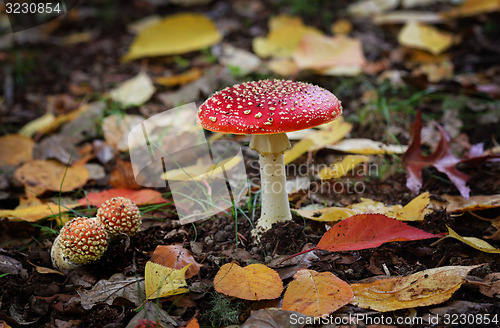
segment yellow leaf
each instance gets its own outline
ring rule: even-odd
[[[338,72],[349,72],[360,73],[363,65],[366,63],[363,53],[361,43],[359,40],[347,37],[342,35],[331,37],[315,34],[308,34],[303,36],[299,45],[293,55],[293,58],[300,69],[318,69],[325,70],[331,73],[334,69]]]
[[[339,162],[335,163],[329,167],[325,167],[319,171],[318,175],[321,180],[336,179],[341,177],[345,175],[352,170],[359,164],[369,161],[369,157],[365,156],[357,155],[347,155]]]
[[[344,152],[364,155],[387,154],[402,154],[406,152],[407,146],[393,145],[389,145],[379,142],[368,139],[358,138],[354,138],[350,139],[344,139],[333,145],[327,146],[326,148]]]
[[[360,307],[377,311],[384,312],[430,305],[442,303],[450,298],[456,290],[458,290],[463,283],[469,271],[480,266],[447,266],[422,271],[408,276],[376,280],[370,283],[363,283],[351,284],[354,297],[351,303]]]
[[[390,210],[384,213],[385,215],[404,221],[422,221],[427,214],[432,211],[426,207],[430,204],[430,195],[428,192],[424,192],[415,198],[402,208],[398,210],[395,206],[392,210]]]
[[[72,191],[85,185],[89,177],[89,173],[84,165],[75,165],[67,167],[66,165],[54,160],[33,160],[35,161],[26,162],[16,170],[14,174],[15,178],[25,185],[26,190],[36,194],[40,194],[47,190],[50,191],[60,191],[65,192]]]
[[[179,85],[184,85],[188,83],[192,82],[200,78],[203,73],[201,69],[195,67],[183,73],[178,75],[168,76],[161,76],[155,78],[155,83],[165,86],[169,87],[173,87]]]
[[[30,137],[40,130],[44,129],[49,126],[54,122],[55,118],[54,114],[50,113],[47,113],[42,116],[28,123],[21,128],[19,132],[21,134]]]
[[[441,14],[446,17],[465,17],[477,15],[479,14],[492,12],[500,10],[500,0],[465,0],[459,7],[446,12],[442,12]]]
[[[263,58],[270,57],[291,57],[294,52],[297,48],[303,36],[307,34],[324,34],[314,27],[304,25],[301,19],[297,17],[285,16],[278,16],[270,20],[270,33],[265,37],[255,37],[252,43],[253,51],[259,56]]]
[[[295,211],[302,216],[316,221],[325,222],[335,222],[349,217],[353,215],[357,214],[357,212],[351,209],[336,207],[328,207],[323,209],[313,210],[305,210],[299,209]]]
[[[276,58],[278,59],[269,60],[268,65],[269,70],[276,74],[283,76],[290,76],[295,74],[298,73],[299,69],[296,64],[292,59],[286,58]]]
[[[148,75],[144,72],[140,72],[139,74],[132,78],[122,83],[116,88],[110,91],[110,95],[111,99],[115,101],[120,103],[126,107],[137,105],[141,105],[148,101],[154,93],[155,89],[151,80]]]
[[[182,13],[167,17],[156,23],[151,24],[140,32],[131,46],[128,52],[122,59],[124,62],[144,57],[172,55],[181,54],[202,49],[213,45],[221,41],[222,37],[212,20],[204,15],[195,13]]]
[[[147,299],[153,299],[175,295],[187,292],[189,291],[185,278],[185,274],[190,264],[186,265],[184,268],[177,270],[148,261],[145,267],[145,277],[146,295]]]
[[[449,237],[454,238],[474,248],[483,252],[490,253],[500,254],[500,249],[498,249],[494,247],[485,241],[481,239],[474,237],[463,237],[459,235],[453,230],[449,227],[447,227],[448,229],[449,234],[441,239],[439,240],[442,240]]]
[[[280,296],[283,290],[283,284],[277,272],[267,266],[260,264],[252,264],[243,268],[234,263],[227,263],[220,268],[214,280],[214,285],[216,291],[225,295],[242,299],[251,300],[255,300],[274,299]]]
[[[453,43],[453,35],[450,33],[440,31],[434,27],[413,21],[410,21],[402,28],[398,36],[398,42],[402,45],[425,50],[430,52],[435,55],[437,55],[448,49]]]
[[[161,177],[166,180],[171,181],[184,181],[188,180],[197,181],[201,181],[208,178],[220,176],[223,172],[223,170],[229,170],[237,165],[241,161],[240,157],[233,157],[219,162],[214,165],[203,163],[202,161],[198,161],[195,165],[184,167],[177,169],[170,170],[162,174]]]
[[[335,143],[344,138],[352,129],[352,125],[344,121],[342,117],[339,117],[338,119],[328,124],[328,126],[319,130],[316,130],[308,135],[303,139],[295,144],[292,148],[284,152],[285,160],[285,164],[292,162],[304,153],[308,151],[312,151],[323,148],[327,146]]]
[[[329,314],[333,312],[348,303],[353,297],[353,293],[349,285],[345,282],[329,272],[319,273],[313,270],[302,269],[296,272],[294,279],[288,286],[283,298],[282,310],[295,311],[307,315],[316,317]]]
[[[8,219],[12,221],[20,221],[35,222],[46,217],[58,214],[59,212],[59,205],[51,202],[47,202],[49,203],[34,206],[17,208],[13,210],[0,210],[0,217]],[[79,206],[79,204],[73,204],[60,207],[61,212],[69,211],[65,208],[73,208]]]
[[[32,154],[34,146],[34,141],[30,138],[24,135],[18,134],[8,134],[0,137],[0,166],[7,165],[12,165],[16,166],[24,162],[30,161],[32,158]]]

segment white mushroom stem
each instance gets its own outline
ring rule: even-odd
[[[284,157],[284,151],[290,147],[290,143],[285,133],[280,134],[258,135],[253,136],[249,147],[259,152],[260,156],[261,200],[261,216],[253,233],[256,238],[265,231],[270,229],[274,223],[292,220],[288,198],[285,186],[286,181]]]

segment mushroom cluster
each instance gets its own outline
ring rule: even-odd
[[[54,241],[51,251],[51,255],[52,263],[55,268],[63,271],[71,269],[97,261],[102,257],[108,246],[109,239],[123,235],[131,236],[138,232],[142,223],[141,216],[138,208],[131,200],[121,197],[115,197],[105,202],[98,210],[96,218],[77,217],[66,223]]]
[[[261,216],[253,233],[257,237],[277,222],[287,221],[292,219],[285,187],[286,178],[285,174],[284,151],[290,148],[290,141],[285,133],[314,127],[332,121],[339,117],[343,110],[340,102],[330,91],[308,83],[280,80],[262,80],[248,82],[232,86],[217,92],[200,106],[197,119],[198,124],[210,131],[237,134],[253,134],[250,144],[250,148],[257,151],[259,155],[261,182]]]

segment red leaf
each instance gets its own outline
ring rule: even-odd
[[[433,153],[426,156],[422,155],[420,147],[421,141],[421,131],[422,127],[421,116],[421,112],[418,111],[414,125],[414,131],[412,141],[403,157],[403,161],[408,173],[406,186],[414,193],[418,193],[422,185],[422,169],[427,166],[433,166],[439,171],[446,174],[452,183],[456,186],[460,193],[464,198],[468,199],[470,192],[470,188],[466,186],[466,182],[470,177],[466,174],[458,170],[455,166],[460,160],[453,155],[449,147],[449,138],[441,126],[436,124],[440,134],[440,140],[437,147]]]
[[[341,221],[326,232],[323,236],[315,249],[319,249],[331,251],[345,251],[358,250],[377,247],[386,242],[417,240],[440,237],[440,235],[435,235],[413,227],[406,224],[400,221],[386,216],[382,214],[358,214],[350,217]]]
[[[136,190],[124,189],[110,189],[99,192],[89,193],[87,196],[89,203],[94,206],[99,207],[105,202],[111,198],[121,196],[129,199],[137,205],[153,204],[164,203],[168,201],[162,197],[160,192],[149,189]],[[82,198],[77,202],[81,205],[87,205],[87,198]]]
[[[155,250],[151,258],[152,262],[174,269],[183,269],[186,265],[191,264],[191,266],[187,269],[186,274],[186,278],[188,279],[196,275],[199,271],[202,266],[201,264],[197,263],[192,254],[188,250],[177,244],[172,245],[158,245]]]

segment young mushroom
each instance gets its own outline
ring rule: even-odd
[[[257,151],[259,155],[261,182],[261,216],[253,233],[257,237],[277,222],[292,220],[285,184],[286,178],[285,174],[284,151],[290,148],[290,143],[286,133],[309,128],[323,124],[334,120],[342,114],[342,107],[340,101],[330,92],[320,87],[308,83],[279,80],[260,80],[235,85],[217,92],[202,104],[198,112],[197,122],[204,128],[210,131],[237,134],[252,134],[250,148]]]
[[[107,235],[102,225],[94,218],[77,217],[66,223],[55,240],[51,250],[51,257],[53,266],[57,269],[63,271],[94,262],[101,258],[108,246]]]
[[[129,199],[122,197],[114,197],[107,201],[98,209],[96,217],[110,237],[115,237],[121,235],[125,235],[132,236],[139,231],[142,223],[141,215],[138,207]]]

